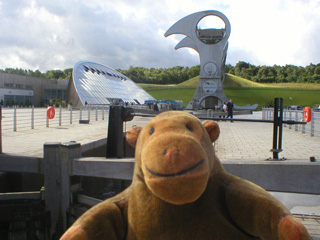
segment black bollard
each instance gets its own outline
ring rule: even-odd
[[[107,138],[107,145],[106,158],[121,158],[126,157],[125,148],[124,136],[123,129],[123,123],[127,121],[131,121],[132,120],[134,116],[133,114],[134,112],[132,108],[125,108],[122,106],[110,106],[109,113],[108,133]]]
[[[273,148],[269,151],[273,152],[273,159],[267,159],[270,160],[279,160],[279,154],[282,150],[282,141],[283,121],[283,98],[275,98],[274,107],[274,112],[273,131]]]

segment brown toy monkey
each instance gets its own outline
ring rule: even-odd
[[[104,239],[109,240],[132,239],[147,240],[159,239],[168,240],[175,239],[179,240],[188,239],[194,240],[215,239],[268,239],[301,240],[311,239],[306,229],[282,204],[260,187],[250,182],[241,179],[225,172],[219,160],[215,155],[212,143],[218,138],[220,132],[217,124],[213,121],[206,121],[202,123],[193,115],[183,112],[176,111],[162,113],[155,117],[143,128],[138,127],[130,129],[127,135],[127,141],[136,148],[135,156],[136,160],[132,185],[122,193],[99,204],[84,213],[63,236],[63,240],[75,239],[80,240],[95,240]]]

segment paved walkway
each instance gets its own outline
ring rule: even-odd
[[[221,160],[236,159],[248,161],[257,160],[265,160],[274,156],[271,152],[273,141],[273,124],[267,123],[234,122],[226,122],[220,121],[219,124],[221,131],[220,136],[216,143],[216,151],[217,155]],[[313,156],[320,161],[320,137],[311,137],[308,135],[300,133],[288,128],[283,128],[283,138],[282,147],[283,151],[279,154],[279,158],[285,158],[289,160],[295,160],[310,161],[310,157]]]
[[[44,127],[14,132],[10,130],[3,131],[2,136],[2,151],[7,154],[43,157],[43,144],[47,142],[62,142],[75,141],[84,144],[96,140],[107,137],[108,117],[104,120],[91,120],[89,124],[83,124],[75,123],[59,127]],[[227,160],[241,160],[243,161],[264,160],[273,156],[271,152],[273,136],[273,124],[266,123],[236,122],[218,121],[221,133],[215,147],[217,155],[222,161]],[[284,128],[283,133],[283,152],[279,153],[280,158],[285,158],[289,160],[310,161],[309,158],[313,156],[320,161],[320,137],[310,137],[309,135]],[[135,117],[133,121],[127,122],[125,127],[128,129],[134,125],[138,125],[143,126],[151,119],[147,117]],[[252,117],[261,119],[261,113],[255,113]],[[238,118],[244,118],[244,116],[238,116]]]
[[[62,142],[75,141],[84,144],[107,137],[108,117],[107,119],[96,121],[91,119],[90,124],[81,124],[77,123],[60,127],[55,127],[43,128],[13,132],[8,130],[3,132],[2,137],[2,149],[5,154],[43,157],[43,144],[47,142]],[[268,158],[272,157],[270,150],[272,148],[273,130],[273,125],[268,123],[229,122],[221,121],[219,123],[221,132],[215,146],[217,156],[223,161],[233,160],[246,161],[264,161]],[[284,128],[283,133],[283,152],[280,153],[280,158],[285,158],[289,161],[297,161],[310,162],[309,158],[313,156],[320,162],[320,138],[307,135]],[[299,217],[306,225],[310,233],[315,236],[319,237],[313,239],[320,239],[320,217],[318,216],[303,216],[299,215]],[[151,118],[135,117],[133,121],[126,123],[126,130],[135,125],[144,126]],[[256,113],[250,117],[261,118],[261,113]],[[244,116],[238,116],[238,118],[244,118]],[[320,205],[320,200],[318,205],[318,209]]]

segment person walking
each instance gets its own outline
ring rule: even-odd
[[[223,108],[223,112],[227,112],[227,106],[225,102],[223,102],[223,106],[222,110]],[[223,118],[225,118],[225,115],[223,115]]]
[[[157,103],[155,101],[153,108],[154,106],[153,110],[155,111],[159,111],[159,109]]]
[[[227,104],[227,118],[231,117],[230,118],[232,119],[233,117],[233,108],[234,106],[233,101],[231,98]],[[234,121],[230,121],[232,122]]]

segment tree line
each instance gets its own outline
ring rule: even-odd
[[[127,70],[116,69],[120,72],[132,80],[137,83],[142,83],[165,84],[175,84],[180,83],[194,77],[198,76],[200,71],[200,65],[189,67],[184,67],[178,66],[170,68],[159,68],[161,69],[151,68],[149,69],[141,67],[131,67]],[[5,69],[0,69],[0,72],[34,77],[51,79],[54,80],[70,80],[72,77],[72,67],[64,70],[49,70],[43,73],[38,70],[27,70],[20,68],[7,68]]]
[[[269,66],[256,66],[246,62],[240,61],[234,66],[227,64],[225,67],[225,73],[230,73],[235,75],[255,82],[264,83],[284,83],[288,82],[305,83],[320,83],[320,63],[316,65],[311,63],[305,67],[290,65],[281,66],[277,65]],[[120,72],[132,80],[137,83],[166,84],[177,84],[199,75],[200,70],[200,66],[197,65],[192,67],[186,67],[178,66],[170,68],[161,68],[157,69],[155,68],[133,67],[132,66],[126,70],[116,69]],[[11,74],[25,75],[33,77],[44,78],[55,80],[70,80],[72,77],[72,67],[64,70],[49,70],[43,73],[38,70],[27,70],[19,68],[7,68],[5,69],[0,69],[0,72],[13,73]]]
[[[200,71],[200,65],[190,67],[186,67],[178,66],[170,68],[161,68],[159,69],[153,68],[133,67],[131,66],[128,70],[124,70],[118,69],[117,70],[132,80],[137,83],[141,83],[162,84],[177,84],[185,81],[191,78],[198,76]]]
[[[246,62],[240,61],[235,66],[229,65],[229,64],[225,66],[225,72],[230,73],[235,75],[255,82],[264,83],[288,83],[286,82],[295,83],[320,83],[320,64],[315,65],[311,63],[305,67],[290,65],[281,66],[277,65],[269,66],[256,66]]]
[[[0,69],[0,72],[4,72],[5,73],[21,75],[26,76],[41,78],[44,78],[54,80],[71,80],[72,78],[72,68],[69,68],[62,71],[63,70],[49,70],[44,73],[43,74],[40,70],[36,70],[34,71],[29,69],[29,70],[24,69],[20,68],[6,68],[3,70],[4,69]]]

